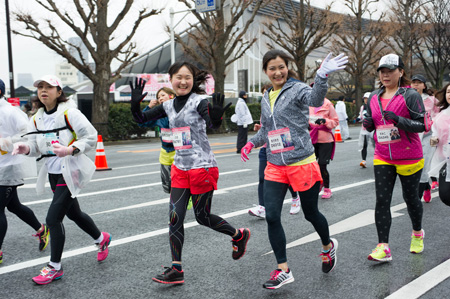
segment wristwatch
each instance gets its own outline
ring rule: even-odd
[[[74,146],[72,146],[73,148],[72,156],[73,156],[79,153],[80,151],[80,149]]]

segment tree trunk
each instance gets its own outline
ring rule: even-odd
[[[93,98],[92,103],[92,123],[97,130],[99,135],[108,136],[108,126],[109,104],[109,89],[110,69],[109,65],[96,69],[96,77],[98,78],[97,82],[94,82]]]

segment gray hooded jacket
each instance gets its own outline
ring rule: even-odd
[[[309,132],[309,106],[316,107],[320,107],[323,103],[328,89],[327,79],[316,75],[313,88],[300,81],[290,78],[283,86],[274,105],[273,114],[271,110],[269,96],[270,89],[265,93],[261,102],[261,129],[249,141],[253,143],[255,147],[259,147],[267,143],[267,160],[271,163],[277,165],[289,165],[300,161],[312,155],[314,151]],[[272,153],[268,141],[268,132],[278,129],[289,128],[294,148],[293,150],[277,153]]]

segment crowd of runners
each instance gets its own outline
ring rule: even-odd
[[[335,106],[326,98],[329,74],[345,69],[348,59],[344,54],[327,56],[318,69],[313,83],[309,85],[297,79],[292,69],[292,58],[282,50],[269,50],[262,58],[262,69],[271,83],[264,87],[259,122],[254,127],[256,134],[247,140],[248,125],[254,121],[245,106],[246,93],[240,94],[238,113],[247,114],[244,120],[239,120],[238,153],[242,162],[248,161],[251,152],[259,147],[259,172],[258,203],[248,214],[266,220],[269,241],[277,261],[263,285],[267,289],[276,289],[294,281],[293,270],[289,268],[286,247],[286,238],[281,219],[283,202],[289,188],[292,198],[290,214],[302,212],[320,237],[322,272],[329,273],[336,267],[339,242],[330,235],[327,219],[318,209],[319,193],[322,199],[331,199],[330,176],[326,166],[333,160],[336,144],[333,131],[339,124],[345,139],[349,139],[345,104],[341,100]],[[5,84],[0,80],[0,113],[2,121],[0,128],[0,249],[7,231],[6,208],[32,227],[39,242],[39,250],[43,250],[50,244],[50,260],[33,280],[37,284],[47,284],[64,276],[61,260],[65,239],[63,220],[65,215],[90,236],[98,247],[97,261],[102,262],[108,257],[111,235],[100,230],[89,215],[83,212],[76,197],[84,186],[91,180],[96,165],[84,154],[96,147],[97,131],[70,99],[66,98],[61,81],[56,76],[47,75],[33,83],[38,92],[35,104],[38,110],[31,118],[4,100]],[[392,261],[389,239],[391,220],[390,208],[395,181],[398,175],[412,225],[410,252],[416,254],[423,252],[425,232],[422,226],[423,209],[421,198],[427,203],[431,201],[431,190],[439,187],[439,196],[445,204],[450,205],[449,151],[450,109],[450,84],[435,92],[428,88],[426,77],[414,73],[411,78],[405,73],[403,61],[398,55],[391,54],[381,57],[378,66],[378,89],[365,94],[357,119],[362,124],[358,143],[362,159],[360,166],[366,169],[368,144],[374,145],[373,167],[376,197],[374,216],[378,237],[375,248],[368,256],[369,261],[383,262]],[[229,107],[223,95],[215,93],[210,100],[205,97],[204,83],[210,73],[182,60],[171,65],[168,71],[172,87],[159,90],[155,99],[143,111],[140,104],[146,96],[144,89],[146,82],[140,78],[131,83],[131,113],[134,120],[142,126],[159,126],[162,146],[159,158],[163,191],[170,194],[169,213],[169,242],[171,261],[162,273],[154,275],[153,281],[165,284],[184,284],[182,253],[184,239],[184,221],[187,211],[192,207],[198,223],[230,237],[232,259],[239,260],[246,252],[251,233],[250,228],[240,228],[215,214],[210,209],[219,176],[218,165],[208,140],[207,130],[221,127],[224,113]],[[23,178],[36,158],[45,160],[39,172],[36,186],[38,194],[42,194],[47,177],[50,183],[53,198],[44,221],[40,222],[31,209],[20,203],[16,187],[24,184]],[[0,264],[4,253],[0,250]]]

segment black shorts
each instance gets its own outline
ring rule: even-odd
[[[321,165],[328,164],[330,163],[333,147],[333,143],[316,143],[312,145],[314,145],[316,158],[318,160],[318,164]]]

